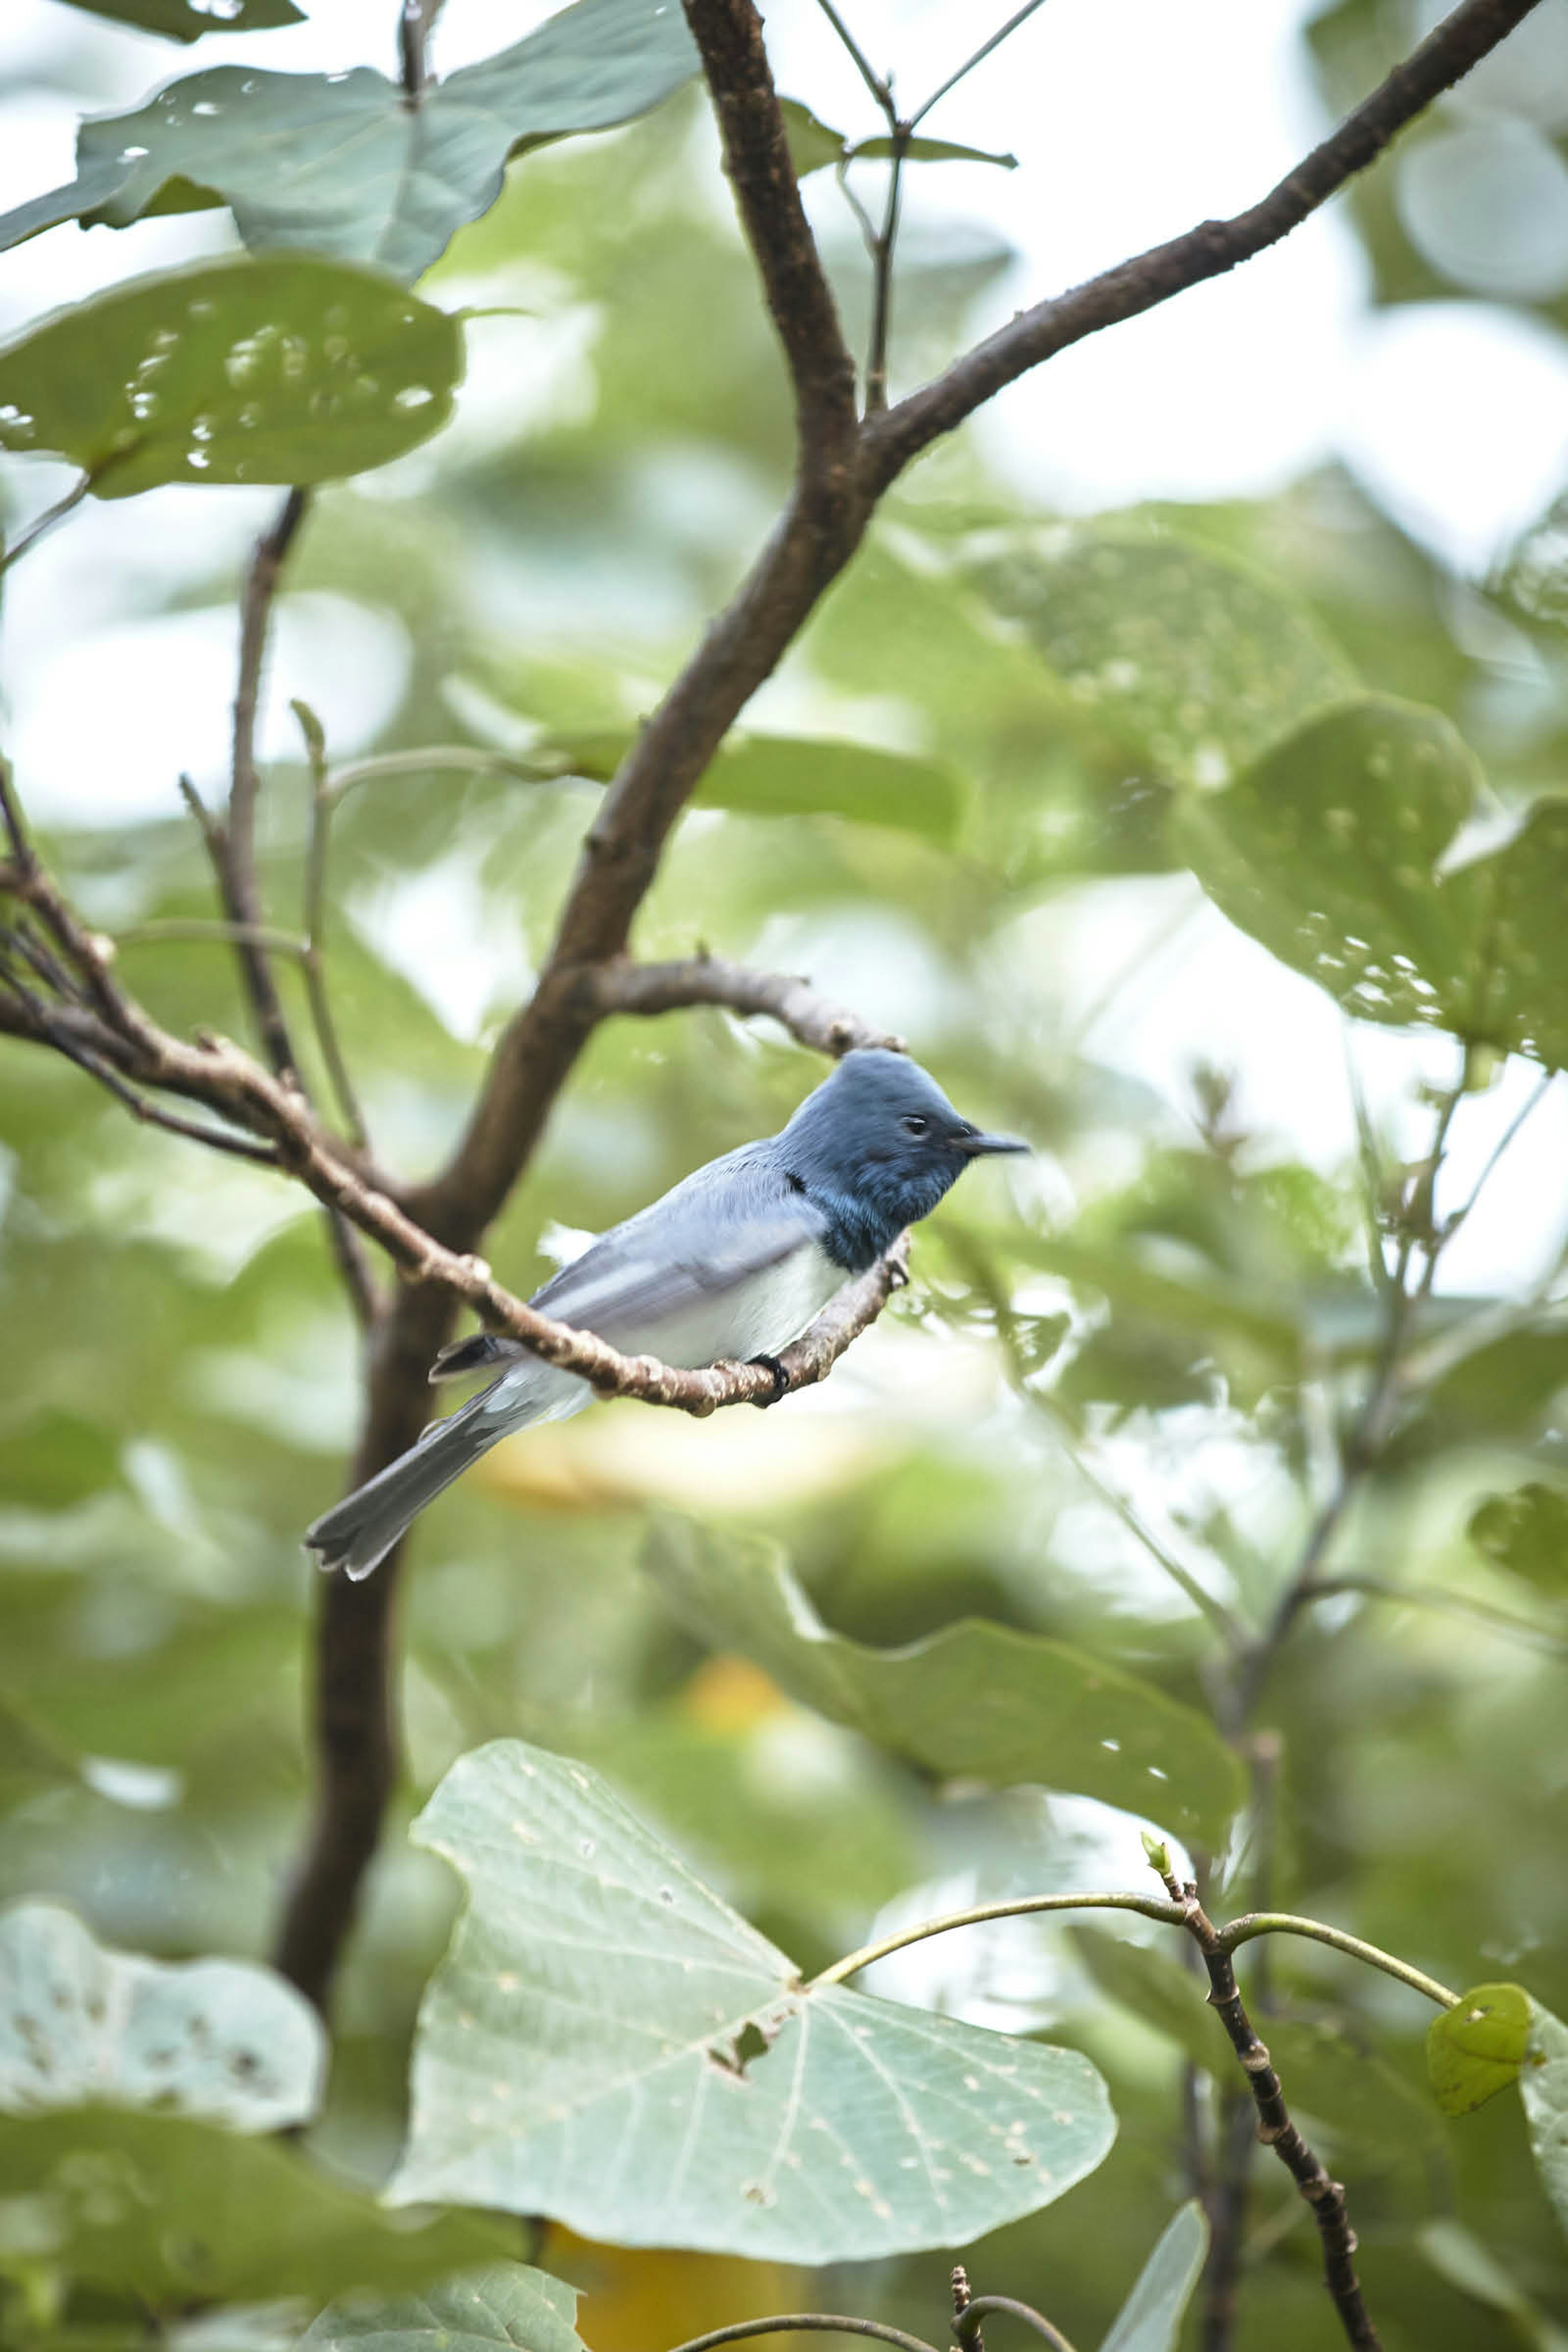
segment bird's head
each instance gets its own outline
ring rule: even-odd
[[[784,1131],[792,1170],[812,1192],[852,1204],[865,1221],[867,1234],[853,1254],[868,1264],[906,1225],[931,1213],[967,1165],[980,1157],[1026,1152],[1031,1148],[1020,1139],[982,1131],[958,1111],[928,1072],[907,1056],[886,1049],[859,1049],[847,1054],[826,1080],[801,1106]]]

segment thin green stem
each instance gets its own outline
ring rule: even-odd
[[[270,951],[302,959],[306,946],[304,940],[288,931],[264,925],[236,923],[214,919],[172,918],[155,919],[129,927],[112,935],[117,948],[155,943],[208,943],[260,947]]]
[[[533,783],[545,780],[541,767],[522,758],[489,750],[455,745],[430,747],[369,756],[331,772],[328,780],[328,794],[334,803],[361,783],[405,774],[444,772],[501,772]]]
[[[0,575],[9,570],[61,520],[65,519],[89,494],[92,487],[92,476],[85,472],[64,496],[35,520],[9,547],[0,548]]]
[[[1416,1991],[1441,2008],[1458,2007],[1461,1998],[1432,1978],[1368,1942],[1324,1924],[1300,1916],[1272,1912],[1257,1912],[1239,1916],[1218,1932],[1218,1946],[1228,1953],[1261,1936],[1279,1933],[1296,1935],[1323,1944],[1386,1974]]]
[[[938,1916],[855,1950],[810,1979],[805,1989],[807,1994],[841,1981],[892,1953],[950,1930],[1009,1918],[1079,1909],[1110,1909],[1133,1912],[1165,1925],[1184,1926],[1186,1913],[1180,1904],[1131,1893],[1090,1891],[1015,1898]]]
[[[1439,1586],[1419,1584],[1405,1585],[1366,1575],[1346,1574],[1317,1580],[1310,1598],[1317,1601],[1348,1593],[1407,1606],[1465,1616],[1503,1633],[1523,1638],[1558,1653],[1568,1651],[1568,1640],[1546,1626],[1461,1593],[1451,1592]]]
[[[935,2352],[935,2348],[921,2339],[883,2323],[847,2315],[825,2314],[785,2314],[734,2324],[706,2334],[674,2348],[674,2352],[714,2352],[714,2347],[770,2336],[813,2333],[839,2333],[861,2336],[899,2347],[899,2352]]]
[[[893,266],[901,211],[902,174],[911,131],[910,125],[896,118],[892,124],[888,190],[882,225],[873,252],[873,299],[866,375],[866,408],[868,415],[884,412],[888,404],[888,356],[891,318]]]
[[[897,111],[889,83],[877,75],[840,15],[831,0],[818,0],[818,5],[853,62],[868,89],[888,120],[891,128],[897,128]]]

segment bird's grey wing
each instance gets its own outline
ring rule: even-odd
[[[699,1366],[730,1356],[775,1352],[802,1330],[846,1278],[821,1245],[826,1220],[768,1154],[767,1147],[748,1146],[704,1167],[644,1211],[605,1234],[535,1294],[530,1304],[556,1318],[593,1331],[624,1351],[652,1353],[671,1363]],[[521,1351],[512,1341],[480,1338],[458,1343],[437,1359],[434,1378],[484,1368]]]

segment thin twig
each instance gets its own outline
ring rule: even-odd
[[[887,117],[890,126],[896,122],[897,113],[889,84],[876,74],[832,0],[818,0],[818,5],[850,58],[871,96]]]
[[[851,1049],[876,1046],[904,1052],[904,1040],[875,1028],[851,1011],[820,995],[805,979],[793,975],[766,973],[700,952],[689,959],[662,964],[638,963],[621,957],[597,967],[593,982],[600,1012],[646,1016],[701,1005],[721,1006],[740,1015],[772,1017],[803,1045],[837,1058]]]
[[[230,946],[256,946],[296,959],[303,958],[306,942],[295,934],[268,926],[246,926],[215,919],[154,919],[113,933],[116,949],[154,943],[214,943]]]
[[[999,47],[1044,5],[1044,0],[1025,0],[1025,5],[947,78],[909,119],[909,128],[912,132],[950,91]]]
[[[1410,121],[1504,39],[1538,5],[1538,0],[1466,0],[1324,141],[1255,205],[1227,220],[1208,221],[1020,314],[924,387],[871,422],[866,439],[864,481],[869,493],[879,494],[913,458],[1021,375],[1087,336],[1147,311],[1194,286],[1227,272],[1287,236],[1378,156]]]
[[[260,685],[273,603],[280,571],[308,510],[309,491],[290,489],[272,527],[258,540],[247,576],[241,608],[240,656],[234,707],[230,790],[226,821],[215,832],[207,830],[209,849],[221,843],[221,854],[214,856],[219,888],[229,920],[249,931],[266,926],[256,874],[256,813],[259,789],[255,738]],[[297,1065],[277,988],[264,950],[242,945],[237,951],[241,976],[269,1061],[278,1076],[297,1077]]]
[[[319,721],[306,704],[297,700],[292,704],[305,740],[311,791],[303,898],[303,968],[307,994],[319,1047],[348,1131],[357,1147],[368,1146],[367,1129],[339,1038],[326,985],[323,960],[327,908],[327,878],[331,817],[335,797],[328,776],[324,737]]]
[[[1199,1903],[1195,1886],[1162,1873],[1171,1899],[1185,1913],[1183,1922],[1201,1954],[1210,1980],[1209,2002],[1221,2020],[1239,2060],[1258,2115],[1257,2135],[1286,2167],[1312,2211],[1322,2244],[1325,2282],[1348,2342],[1358,2352],[1380,2352],[1380,2339],[1368,2313],[1354,2265],[1357,2241],[1349,2221],[1343,2187],[1332,2180],[1289,2116],[1279,2075],[1272,2067],[1267,2047],[1257,2035],[1238,1992],[1230,1949]]]
[[[872,304],[866,373],[865,407],[868,416],[885,412],[888,404],[888,358],[891,320],[893,272],[901,211],[902,175],[911,133],[910,125],[898,119],[891,128],[888,185],[882,222],[872,247]]]
[[[1313,1601],[1348,1593],[1384,1601],[1394,1605],[1420,1608],[1468,1617],[1495,1630],[1557,1653],[1568,1651],[1568,1640],[1547,1627],[1466,1595],[1436,1585],[1398,1583],[1371,1576],[1349,1574],[1317,1580],[1311,1592]]]
[[[92,476],[85,472],[65,495],[38,517],[7,547],[0,545],[0,576],[7,572],[60,521],[66,518],[89,494],[92,487]]]
[[[419,104],[429,79],[426,54],[427,41],[444,0],[402,0],[399,26],[399,55],[400,75],[405,104],[413,109]]]

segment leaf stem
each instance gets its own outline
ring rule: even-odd
[[[1272,1912],[1258,1912],[1241,1916],[1218,1932],[1218,1947],[1228,1953],[1258,1937],[1278,1933],[1291,1934],[1314,1940],[1382,1971],[1443,2008],[1457,2007],[1462,1998],[1413,1966],[1360,1938],[1325,1924],[1299,1916]]]
[[[1079,1909],[1111,1909],[1133,1912],[1164,1925],[1185,1926],[1185,1913],[1181,1904],[1129,1892],[1089,1891],[1013,1898],[942,1916],[922,1922],[855,1950],[810,1979],[805,1989],[807,1994],[841,1981],[896,1951],[950,1930],[1007,1918]]]
[[[819,2314],[784,2314],[733,2324],[689,2340],[674,2348],[674,2352],[714,2352],[714,2347],[776,2334],[839,2333],[860,2336],[898,2347],[900,2352],[935,2352],[935,2348],[922,2340],[885,2324],[857,2316]]]
[[[85,472],[62,498],[36,519],[9,547],[0,546],[0,574],[4,574],[86,498],[92,487],[92,476]]]
[[[976,67],[987,58],[1044,5],[1044,0],[1026,0],[1026,4],[962,64],[948,78],[919,108],[910,119],[908,127],[911,133],[942,99]]]

